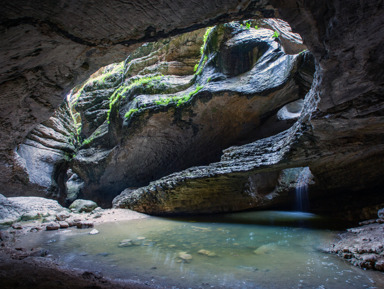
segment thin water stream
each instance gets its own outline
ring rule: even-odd
[[[384,273],[361,270],[330,254],[325,253],[320,249],[335,236],[335,232],[324,229],[316,229],[324,226],[319,217],[307,213],[270,211],[268,212],[252,212],[186,219],[166,219],[153,217],[131,221],[103,224],[96,227],[100,234],[90,235],[88,230],[80,230],[74,229],[38,234],[32,239],[30,234],[24,241],[24,245],[44,247],[61,262],[72,268],[78,268],[100,272],[107,277],[144,283],[154,288],[325,288],[384,288]]]

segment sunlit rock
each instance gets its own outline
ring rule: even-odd
[[[178,258],[182,261],[186,263],[188,263],[193,259],[192,255],[187,253],[188,252],[179,252],[178,254]]]
[[[210,257],[216,257],[217,255],[217,254],[211,251],[203,249],[202,249],[198,251],[198,254],[204,255]]]
[[[94,235],[99,234],[99,231],[96,229],[94,229],[89,232],[90,235]]]

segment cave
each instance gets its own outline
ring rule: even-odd
[[[167,288],[173,286],[180,288],[271,288],[327,286],[342,288],[347,283],[354,288],[365,286],[368,279],[378,288],[384,284],[384,255],[381,231],[384,223],[383,166],[383,74],[381,49],[384,31],[382,1],[351,1],[346,5],[340,1],[215,1],[116,1],[106,4],[100,1],[64,2],[33,2],[24,0],[18,4],[4,3],[1,13],[2,65],[0,69],[1,127],[0,171],[2,188],[0,202],[2,257],[6,288],[41,288],[63,286],[62,280],[73,277],[73,288]],[[281,261],[287,253],[287,262],[296,262],[302,273],[321,266],[317,273],[320,279],[283,276],[273,283],[277,271],[286,269]],[[345,270],[369,269],[358,280],[328,281],[334,272],[327,258]],[[48,279],[19,278],[18,265],[33,274],[47,274]],[[77,272],[49,263],[52,258],[63,264],[73,263]],[[308,245],[319,246],[318,240],[328,241],[313,257]],[[72,224],[85,233],[64,233]],[[137,263],[136,268],[123,266],[125,258]],[[359,225],[349,230],[336,239],[336,231]],[[270,274],[269,279],[253,280],[257,274]],[[240,256],[241,262],[226,258],[232,254]],[[116,262],[115,270],[108,269],[107,262]],[[327,236],[322,225],[334,233]],[[260,261],[250,262],[249,254]],[[287,250],[295,243],[298,249]],[[159,220],[148,215],[163,216]],[[216,270],[231,272],[223,275]],[[287,275],[298,273],[287,270]]]

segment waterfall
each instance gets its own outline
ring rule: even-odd
[[[295,197],[295,208],[297,211],[301,211],[303,212],[308,211],[309,207],[308,189],[308,185],[312,178],[312,175],[310,170],[309,167],[304,167],[300,172],[296,182]]]

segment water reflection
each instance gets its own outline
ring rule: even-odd
[[[334,236],[330,230],[314,230],[292,225],[301,221],[313,221],[318,219],[316,215],[294,212],[250,212],[246,213],[222,215],[215,218],[204,217],[174,220],[155,218],[151,218],[125,222],[105,224],[96,228],[101,232],[97,235],[89,235],[87,230],[73,230],[66,233],[56,232],[46,232],[43,239],[33,241],[45,244],[55,256],[72,267],[101,271],[106,276],[123,279],[139,280],[160,288],[378,288],[384,287],[383,273],[363,271],[321,251],[322,244]],[[291,225],[282,227],[282,223]]]

